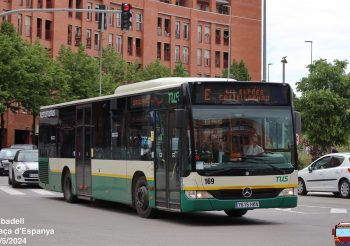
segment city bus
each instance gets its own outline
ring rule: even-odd
[[[40,115],[39,136],[39,176],[40,186],[48,190],[62,192],[66,202],[74,202],[78,199],[95,200],[106,200],[131,205],[142,218],[154,217],[158,210],[181,212],[223,210],[229,216],[235,217],[242,216],[249,210],[267,208],[291,208],[297,206],[297,164],[296,135],[300,128],[300,117],[293,109],[293,93],[289,85],[280,83],[240,82],[231,79],[213,78],[163,78],[119,86],[113,95],[104,96],[41,107]]]
[[[336,227],[332,229],[332,235],[334,236],[335,246],[339,246],[350,245],[350,223],[348,222],[341,222],[334,226]]]

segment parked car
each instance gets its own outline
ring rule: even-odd
[[[6,175],[8,174],[9,166],[10,162],[12,162],[16,154],[20,149],[8,148],[2,148],[0,152],[0,174],[2,175]]]
[[[298,195],[306,195],[309,191],[326,192],[332,192],[336,195],[339,195],[344,198],[350,198],[350,153],[331,153],[323,156],[313,162],[307,167],[299,171],[298,184]]]
[[[29,150],[33,150],[37,149],[37,146],[32,144],[14,144],[13,146],[12,144],[10,148],[24,149]]]
[[[38,184],[38,150],[21,150],[17,152],[17,153],[13,161],[9,166],[9,172],[8,183],[15,188],[22,184]]]

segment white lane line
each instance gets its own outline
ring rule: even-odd
[[[347,209],[335,208],[331,208],[330,211],[330,213],[347,213],[348,212]]]
[[[53,192],[47,191],[48,190],[38,189],[27,189],[30,190],[32,192],[42,195],[49,195],[53,196],[51,195],[57,195]]]
[[[11,195],[25,195],[25,193],[19,191],[9,187],[0,187],[0,191],[1,190]]]

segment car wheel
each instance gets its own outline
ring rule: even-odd
[[[225,213],[230,217],[241,217],[247,213],[249,211],[247,210],[224,210]]]
[[[15,176],[13,171],[12,170],[12,175],[11,184],[13,188],[18,188],[19,187],[19,183],[15,180]]]
[[[349,198],[350,196],[350,184],[348,180],[345,179],[340,182],[339,187],[340,196],[344,198]]]
[[[147,183],[146,178],[143,176],[137,179],[134,189],[134,197],[135,207],[137,212],[140,217],[145,218],[151,218],[155,217],[157,213],[156,209],[150,207],[149,204],[149,200]]]
[[[304,183],[303,179],[299,178],[298,181],[298,195],[306,195],[307,193],[306,187],[305,185],[305,181]]]
[[[66,172],[64,176],[63,186],[63,190],[64,198],[67,202],[71,203],[75,203],[77,201],[77,197],[72,193],[72,187],[71,176],[69,172]]]

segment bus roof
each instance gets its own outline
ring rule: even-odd
[[[233,79],[221,78],[192,77],[168,77],[166,78],[162,78],[151,80],[139,82],[131,84],[124,85],[117,87],[114,94],[110,95],[103,96],[84,99],[67,102],[53,105],[43,106],[42,105],[41,110],[45,109],[54,108],[79,104],[83,104],[101,100],[106,99],[123,96],[130,95],[138,94],[146,92],[173,88],[180,87],[181,84],[188,82],[225,82],[229,81],[232,82],[237,81]]]

